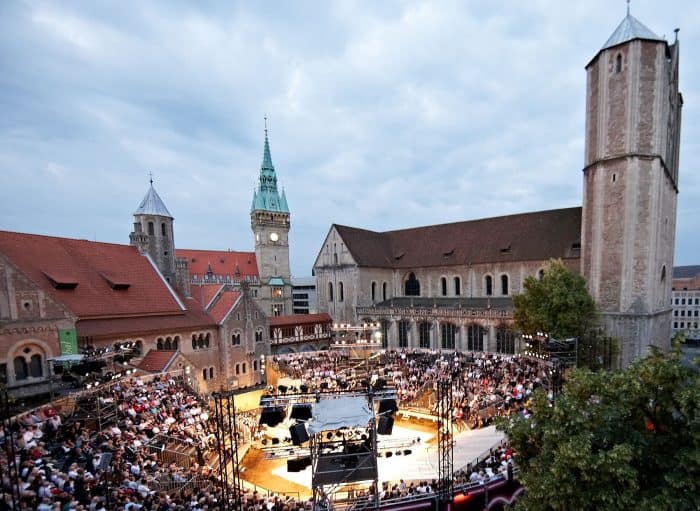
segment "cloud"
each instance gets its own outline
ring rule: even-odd
[[[372,2],[359,0],[330,2],[226,2],[202,5],[159,2],[118,4],[33,2],[0,4],[0,183],[6,198],[0,205],[0,228],[126,243],[131,226],[131,214],[146,191],[148,171],[154,172],[158,191],[175,217],[178,247],[253,249],[248,209],[262,154],[262,115],[269,114],[272,157],[292,210],[291,261],[294,275],[309,275],[317,250],[332,222],[385,230],[581,204],[586,75],[583,68],[624,16],[624,5],[612,10],[609,2],[405,1]],[[661,11],[655,2],[641,0],[632,6],[635,15],[659,34],[668,34],[681,25],[681,84],[684,102],[676,263],[694,264],[700,245],[693,219],[700,215],[700,180],[691,165],[700,157],[699,96],[700,7],[693,1],[670,0]]]

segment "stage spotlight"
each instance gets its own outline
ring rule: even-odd
[[[404,455],[407,456],[413,453],[412,452],[410,449],[405,449],[403,452]]]
[[[389,451],[385,453],[385,457],[388,458],[392,457],[393,453],[390,451]]]

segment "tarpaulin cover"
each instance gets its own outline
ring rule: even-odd
[[[315,434],[323,431],[339,429],[343,427],[351,428],[356,427],[366,427],[369,422],[373,417],[373,413],[369,408],[366,397],[359,397],[346,396],[337,398],[323,399],[319,402],[313,405],[312,419],[307,424],[308,433]]]

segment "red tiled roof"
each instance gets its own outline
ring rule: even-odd
[[[38,235],[0,231],[0,251],[22,272],[53,297],[64,304],[76,315],[82,318],[97,317],[110,317],[172,313],[182,313],[181,308],[159,274],[146,257],[142,256],[135,247],[130,246]],[[121,289],[112,289],[115,282],[120,284]]]
[[[75,323],[78,337],[123,336],[133,336],[166,330],[172,332],[201,328],[214,327],[216,323],[199,305],[195,300],[182,298],[188,310],[173,314],[150,316],[139,316],[116,318],[80,319]]]
[[[213,285],[209,284],[205,285],[195,285],[191,285],[191,290],[192,298],[198,302],[202,308],[206,308],[206,307],[211,301],[214,297],[224,286],[224,284]]]
[[[152,372],[161,372],[166,369],[175,357],[178,352],[175,350],[150,350],[141,361],[137,367],[145,371]]]
[[[241,295],[241,291],[226,290],[228,291],[223,292],[211,309],[209,310],[209,314],[214,318],[216,322],[220,324],[225,319],[226,315],[231,309]]]
[[[248,276],[258,278],[258,271],[255,252],[243,252],[204,250],[182,249],[176,249],[176,257],[187,259],[190,276],[196,274],[201,281],[203,275],[207,272],[210,266],[214,275],[230,275],[232,279],[241,278]],[[237,267],[240,275],[236,275],[236,269]]]
[[[462,265],[472,263],[542,260],[553,258],[571,259],[580,257],[581,207],[545,211],[384,232],[377,232],[338,225],[334,225],[356,262],[360,266],[394,268],[414,268],[436,266]]]
[[[270,327],[289,326],[316,323],[328,323],[332,322],[331,316],[327,313],[320,313],[316,314],[301,314],[270,317],[269,324],[270,322]]]

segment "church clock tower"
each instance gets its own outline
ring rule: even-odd
[[[265,135],[263,159],[260,170],[258,186],[254,192],[251,209],[251,226],[254,236],[256,257],[261,286],[258,300],[265,313],[271,316],[287,315],[292,313],[291,286],[288,237],[290,226],[290,214],[284,191],[278,193],[276,172],[271,159],[267,130],[265,128]]]
[[[592,295],[598,304],[606,332],[620,341],[621,366],[627,366],[633,359],[644,355],[651,344],[667,350],[670,346],[671,294],[675,233],[680,130],[682,99],[678,87],[679,42],[671,44],[659,37],[630,14],[628,9],[627,15],[604,45],[587,66],[586,121],[581,269]]]

